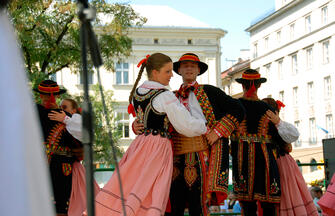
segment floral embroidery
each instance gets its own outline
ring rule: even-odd
[[[142,106],[138,106],[136,111],[136,115],[138,119],[139,123],[143,123],[144,121],[144,113],[141,107]]]
[[[72,168],[71,164],[67,163],[62,163],[62,171],[65,176],[69,176],[72,172]]]
[[[162,89],[154,89],[150,91],[146,94],[144,95],[142,95],[137,93],[137,90],[136,93],[134,95],[135,100],[142,102],[143,101],[149,98],[155,94],[160,90]]]
[[[196,180],[198,176],[197,171],[195,167],[197,161],[195,158],[195,153],[189,153],[185,154],[185,166],[184,173],[185,181],[190,188]]]
[[[280,190],[276,181],[274,180],[275,181],[271,184],[270,189],[270,194],[277,194],[279,191]]]
[[[205,92],[203,88],[203,86],[196,86],[194,93],[195,94],[205,116],[208,123],[208,126],[211,128],[215,126],[216,122],[214,114],[213,108],[210,103],[206,93]]]

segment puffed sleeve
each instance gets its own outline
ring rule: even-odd
[[[300,134],[295,126],[287,122],[281,120],[277,126],[278,132],[280,136],[285,142],[290,143],[294,142],[298,139]]]
[[[206,133],[207,129],[206,125],[204,120],[194,118],[184,106],[179,101],[173,93],[169,91],[165,91],[154,98],[152,103],[154,108],[159,112],[167,114],[169,120],[177,132],[186,136],[189,137],[199,136]]]
[[[80,141],[82,141],[82,116],[78,114],[73,114],[72,117],[70,117],[66,116],[63,122],[66,124],[66,128],[67,130],[72,136]]]

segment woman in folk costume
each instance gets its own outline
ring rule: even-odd
[[[279,168],[281,190],[280,209],[280,216],[298,216],[303,215],[314,216],[318,216],[318,212],[314,204],[310,193],[306,185],[306,183],[293,157],[288,153],[292,151],[291,143],[297,140],[299,136],[298,130],[291,124],[280,119],[279,116],[280,109],[285,106],[284,104],[271,98],[264,98],[263,101],[270,105],[275,111],[275,113],[271,111],[267,111],[268,118],[276,125],[279,134],[282,138],[287,144],[279,147],[277,154],[278,155],[277,160],[278,170]]]
[[[266,111],[272,109],[269,105],[259,99],[257,95],[257,89],[267,80],[261,77],[257,70],[248,69],[242,73],[242,77],[235,80],[242,84],[244,95],[239,100],[245,108],[246,112],[246,117],[240,124],[238,129],[234,131],[231,137],[231,153],[233,160],[233,173],[234,191],[241,205],[243,214],[249,216],[253,216],[257,215],[257,201],[259,201],[265,215],[275,215],[280,202],[280,184],[279,173],[276,161],[275,152],[278,145],[284,145],[285,143],[279,135],[275,125],[267,118]]]
[[[168,56],[160,53],[156,53],[140,62],[142,65],[138,76],[130,95],[130,103],[129,112],[136,112],[136,116],[144,125],[144,133],[136,137],[119,163],[119,167],[123,189],[126,213],[128,216],[132,215],[145,216],[160,216],[164,214],[168,199],[170,188],[173,166],[173,162],[172,147],[170,139],[169,124],[171,123],[178,132],[190,137],[205,134],[207,130],[205,121],[193,118],[183,105],[178,101],[174,94],[164,87],[169,84],[170,78],[173,76],[172,71],[173,66],[172,61]],[[118,179],[115,172],[109,181],[96,197],[96,216],[120,215],[123,213]],[[140,87],[135,90],[137,84],[141,78],[144,68],[146,68],[149,80],[144,82]]]
[[[34,91],[39,92],[42,103],[37,105],[40,120],[44,137],[44,143],[49,164],[53,190],[54,196],[54,202],[57,215],[67,215],[69,206],[69,202],[72,186],[73,162],[81,160],[82,156],[80,153],[82,146],[81,142],[74,138],[68,131],[64,123],[49,118],[50,113],[59,113],[63,111],[58,108],[55,98],[67,91],[60,88],[57,83],[51,80],[43,80]],[[65,114],[70,117],[71,113],[65,112]]]
[[[72,153],[78,155],[78,160],[73,163],[72,176],[72,186],[71,193],[69,201],[69,205],[67,213],[68,216],[75,216],[82,215],[82,213],[87,207],[86,191],[86,187],[85,168],[80,162],[83,158],[83,148],[81,148],[76,151]],[[68,98],[62,100],[60,107],[64,110],[60,112],[51,111],[47,116],[52,120],[64,123],[66,126],[66,130],[78,141],[82,142],[82,118],[79,106],[75,100]],[[94,180],[95,196],[100,190],[99,185]],[[65,112],[71,114],[71,116],[66,115]]]

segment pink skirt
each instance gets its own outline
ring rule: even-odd
[[[73,163],[72,176],[72,187],[71,194],[69,202],[68,216],[81,216],[86,207],[87,200],[86,199],[86,184],[85,169],[83,165],[79,162],[77,161]],[[100,190],[100,188],[98,184],[94,180],[94,187],[95,195],[97,195]]]
[[[173,154],[170,140],[157,135],[155,136],[151,135],[146,136],[142,135],[136,137],[119,163],[120,172],[127,216],[131,216],[135,215],[142,216],[159,216],[164,215],[168,200],[171,182],[173,166]],[[118,177],[115,171],[111,178],[105,186],[96,197],[96,216],[106,216],[123,215],[123,211],[121,202]]]
[[[280,212],[280,216],[319,216],[310,193],[307,187],[304,179],[294,159],[288,154],[277,159],[277,163],[280,175],[281,191]]]
[[[318,202],[319,205],[322,210],[322,212],[324,215],[331,216],[335,216],[335,175],[334,173],[331,182],[328,186],[326,193],[322,196]]]

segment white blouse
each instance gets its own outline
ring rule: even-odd
[[[207,129],[206,125],[206,121],[198,116],[197,115],[198,119],[192,116],[188,110],[181,104],[174,94],[170,91],[165,91],[154,98],[152,102],[153,107],[159,112],[167,114],[169,120],[177,132],[189,137],[198,136],[206,133]],[[144,94],[152,89],[156,89],[165,88],[165,86],[157,82],[153,81],[145,81],[138,89],[139,94]]]
[[[286,143],[290,143],[294,142],[299,138],[300,134],[296,127],[293,125],[287,122],[280,120],[279,124],[277,126],[278,132],[280,136]]]
[[[66,116],[63,122],[66,124],[66,128],[67,130],[72,136],[80,141],[82,141],[82,116],[79,114],[76,113],[71,116],[73,117],[70,117]]]

